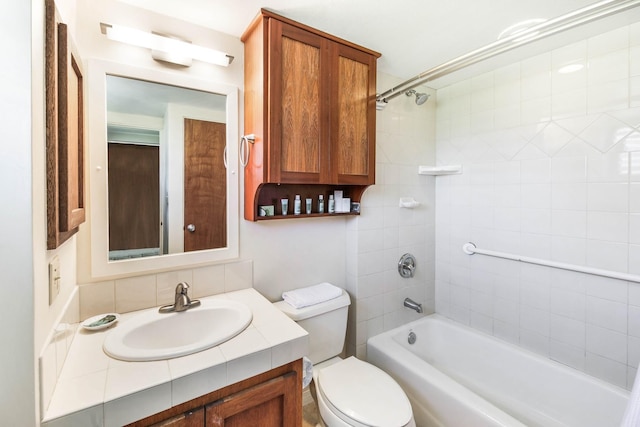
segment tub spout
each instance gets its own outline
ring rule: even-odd
[[[405,298],[404,303],[404,307],[406,307],[416,311],[418,313],[423,313],[422,304],[416,302],[409,298]]]

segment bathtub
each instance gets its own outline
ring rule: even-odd
[[[414,322],[370,338],[367,343],[367,360],[389,373],[403,387],[411,402],[416,422],[419,427],[441,426],[450,427],[514,426],[565,427],[614,427],[620,425],[629,397],[629,392],[556,362],[467,327],[438,315],[430,315]],[[416,341],[412,345],[407,342],[410,331],[416,335]]]

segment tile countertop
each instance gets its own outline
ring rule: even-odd
[[[109,427],[122,425],[132,422],[213,391],[298,359],[308,353],[308,335],[306,331],[277,309],[265,298],[252,288],[200,299],[221,298],[230,299],[244,303],[251,309],[253,316],[251,324],[240,334],[228,341],[212,348],[186,356],[167,360],[146,362],[126,362],[110,358],[102,350],[103,340],[110,329],[118,327],[117,323],[111,328],[101,331],[89,332],[79,326],[59,377],[49,406],[44,415],[42,427],[83,426]],[[122,315],[118,323],[125,322],[140,311]]]

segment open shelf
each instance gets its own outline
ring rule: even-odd
[[[334,191],[339,190],[343,191],[343,198],[350,198],[352,203],[355,202],[359,203],[364,192],[368,186],[360,185],[338,185],[316,184],[261,184],[257,190],[254,202],[253,217],[245,217],[246,220],[254,221],[288,219],[330,217],[341,216],[350,216],[359,215],[359,212],[344,212],[328,213],[329,195],[334,194]],[[259,216],[259,206],[274,206],[274,216]],[[294,207],[294,200],[296,195],[300,195],[302,207],[302,213],[298,215],[293,215]],[[281,199],[286,198],[289,200],[288,214],[282,216]],[[312,214],[305,214],[305,198],[312,198]],[[318,196],[322,194],[324,198],[324,213],[318,213]]]
[[[352,212],[328,213],[317,213],[307,214],[303,213],[298,215],[291,214],[285,215],[263,216],[262,217],[258,216],[255,221],[291,219],[307,218],[326,217],[351,216],[359,215],[359,212]]]
[[[462,174],[462,165],[446,165],[444,166],[418,166],[418,175],[434,175],[436,176],[441,175]]]

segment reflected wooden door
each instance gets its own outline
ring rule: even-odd
[[[184,252],[208,249],[227,247],[226,216],[226,169],[223,164],[223,160],[226,137],[226,125],[222,123],[211,122],[191,119],[184,119],[184,155],[185,159],[184,182]]]
[[[153,146],[118,143],[108,143],[108,163],[109,245],[109,251],[118,250],[153,248],[159,248],[159,226],[160,222],[159,205],[159,146]]]

